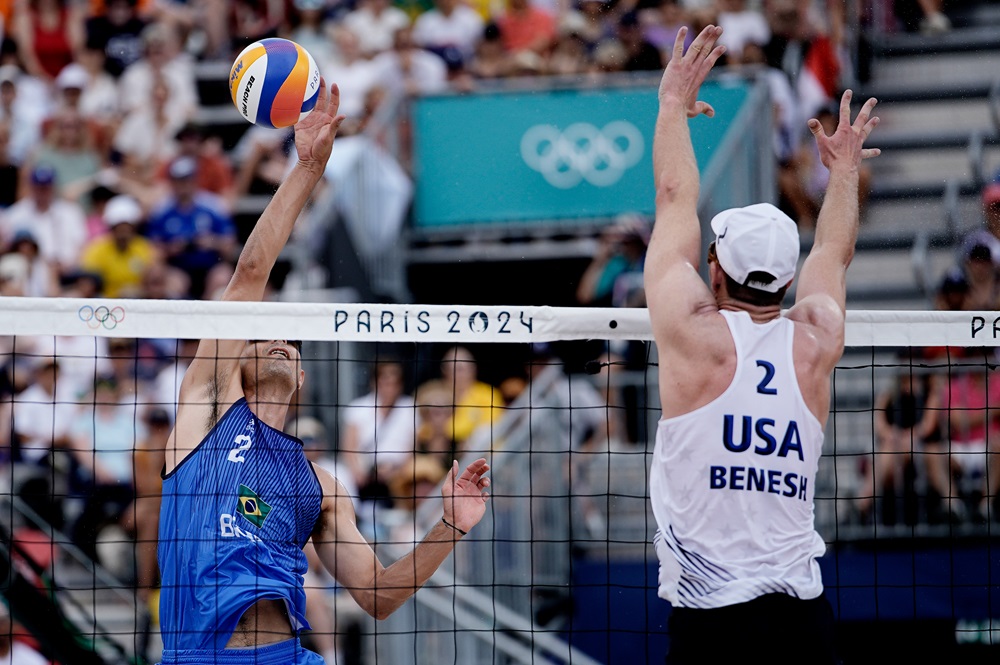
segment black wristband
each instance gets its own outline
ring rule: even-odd
[[[459,533],[463,536],[467,535],[467,532],[460,529],[456,526],[450,523],[442,516],[441,521],[443,523],[447,526],[451,528]]]

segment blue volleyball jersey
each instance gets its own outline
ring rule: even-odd
[[[252,413],[245,399],[239,400],[226,412],[205,438],[163,481],[158,550],[161,578],[160,617],[164,650],[224,648],[243,613],[260,599],[285,600],[293,630],[307,629],[303,580],[308,563],[302,550],[313,530],[321,511],[322,487],[298,440],[263,423]]]

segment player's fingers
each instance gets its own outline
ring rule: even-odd
[[[329,99],[330,95],[326,85],[325,79],[321,75],[320,80],[320,84],[317,101],[314,110],[317,111],[322,112],[326,110],[329,104]]]
[[[329,86],[329,97],[328,104],[331,115],[336,115],[339,109],[340,101],[340,92],[339,87],[335,82]]]
[[[672,55],[672,59],[675,58],[680,59],[683,55],[683,46],[688,30],[687,26],[683,26],[678,31],[676,35]]]
[[[703,114],[710,118],[714,117],[715,113],[714,108],[706,102],[700,101],[695,104],[695,111],[696,115]]]
[[[706,59],[705,72],[706,70],[706,76],[709,69],[710,71],[714,66],[719,58],[725,53],[726,49],[725,45],[719,45],[714,47]]]
[[[861,130],[863,134],[864,139],[867,139],[876,126],[879,124],[880,120],[877,115],[869,120]]]
[[[823,136],[822,125],[818,119],[813,118],[808,121],[807,125],[812,134],[817,137]]]
[[[343,115],[340,115],[333,119],[332,124],[332,129],[335,135],[338,132],[341,125],[347,117]]]
[[[850,105],[853,94],[852,89],[846,89],[842,96],[840,106],[840,117],[839,122],[841,126],[847,127],[851,125],[850,110]]]
[[[871,115],[873,109],[877,103],[877,101],[874,97],[868,99],[862,107],[855,121],[855,126],[861,128],[867,123]]]
[[[877,148],[871,148],[867,149],[863,149],[861,152],[861,159],[867,159],[879,156],[881,154],[881,150]]]
[[[688,55],[695,59],[702,57],[703,53],[707,53],[712,48],[708,44],[710,39],[713,45],[716,38],[714,35],[715,25],[708,25],[700,32],[691,45],[688,50]]]

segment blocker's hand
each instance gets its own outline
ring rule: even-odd
[[[820,121],[814,118],[808,121],[808,126],[815,138],[822,163],[829,169],[833,169],[836,164],[856,169],[862,160],[878,156],[882,152],[877,148],[864,148],[864,143],[879,122],[879,117],[870,115],[878,101],[874,98],[867,99],[854,122],[851,122],[851,105],[852,92],[849,88],[843,94],[840,105],[840,114],[837,128],[832,136],[826,136]]]
[[[325,80],[321,78],[318,100],[312,112],[294,126],[295,142],[299,163],[303,166],[321,173],[325,170],[327,162],[331,154],[335,136],[345,118],[343,115],[337,115],[340,101],[339,87],[334,83],[328,91]]]
[[[454,461],[453,466],[443,483],[442,492],[445,520],[463,531],[467,532],[480,521],[485,512],[485,506],[490,494],[486,491],[490,484],[490,479],[484,476],[490,468],[485,459],[480,458],[473,462],[459,475],[458,461]]]
[[[717,60],[725,51],[725,46],[715,44],[722,33],[722,27],[708,25],[700,32],[685,54],[683,49],[688,27],[683,27],[678,31],[670,60],[662,77],[659,89],[659,97],[661,104],[672,101],[678,102],[684,105],[688,117],[693,118],[702,113],[712,118],[715,112],[711,105],[697,99],[700,87]]]

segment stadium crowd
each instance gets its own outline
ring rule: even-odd
[[[774,147],[782,205],[808,232],[815,220],[828,177],[804,135],[806,117],[835,120],[828,105],[856,75],[858,57],[841,0],[802,2],[794,0],[433,0],[192,0],[0,0],[0,296],[214,299],[229,280],[241,243],[233,212],[241,196],[273,193],[291,160],[286,132],[254,132],[228,153],[218,132],[202,120],[196,74],[198,61],[230,61],[248,43],[274,35],[296,40],[314,55],[326,79],[340,84],[346,133],[360,132],[386,95],[475,90],[512,77],[562,77],[579,85],[597,85],[606,73],[662,70],[679,27],[721,24],[729,71],[759,71],[768,81],[775,107]],[[142,544],[133,577],[144,598],[155,585],[155,522],[134,519],[155,509],[162,455],[184,366],[195,350],[189,341],[61,338],[3,340],[0,350],[0,449],[20,470],[17,490],[47,523],[68,531],[82,551],[98,559],[98,531],[111,522]],[[338,442],[311,413],[299,413],[288,429],[304,440],[317,463],[328,464],[361,501],[409,497],[408,510],[442,478],[451,460],[478,427],[489,426],[517,396],[517,381],[496,387],[476,377],[476,359],[465,349],[449,349],[429,377],[406,376],[400,363],[380,363],[371,371],[371,391],[341,408]],[[999,405],[1000,397],[980,387],[902,380],[878,401],[880,452],[911,451],[913,439],[942,451],[948,438],[983,445],[985,429],[1000,430],[1000,422],[922,422],[914,414],[938,413],[937,404]],[[953,269],[943,279],[935,302],[941,309],[1000,309],[1000,182],[984,190],[984,229],[966,240]],[[620,220],[601,241],[602,250],[580,280],[579,303],[642,307],[641,268],[649,229],[634,220]],[[939,1],[896,2],[902,28],[934,32],[949,29]],[[871,496],[859,496],[859,512],[865,515],[901,471],[889,454],[860,471]],[[939,497],[951,497],[948,456],[928,454],[926,475]],[[617,405],[620,395],[594,396],[594,405]],[[607,349],[608,354],[629,360],[629,349]],[[983,487],[977,496],[997,496],[997,487]],[[515,379],[528,379],[530,367],[513,373]],[[972,373],[951,379],[972,382]],[[981,477],[1000,478],[1000,469]]]

